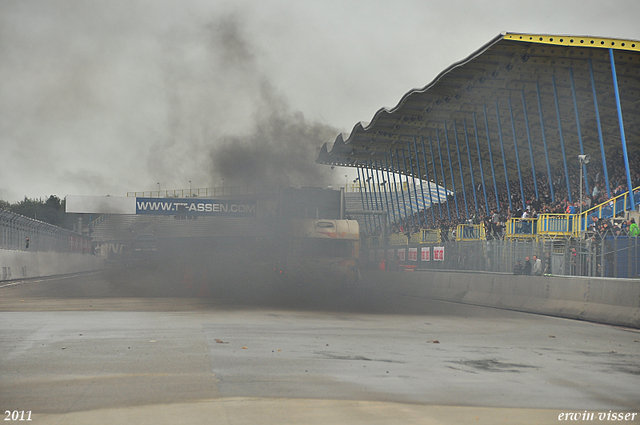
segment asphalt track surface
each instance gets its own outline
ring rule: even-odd
[[[297,292],[267,284],[256,276],[215,282],[216,278],[142,269],[16,281],[0,285],[0,406],[6,420],[15,411],[30,412],[33,424],[198,424],[556,424],[561,414],[583,415],[581,422],[610,423],[611,414],[628,414],[622,423],[640,423],[640,378],[640,333],[635,330],[489,308],[400,296],[388,288],[375,288],[364,282],[349,293],[311,289]]]

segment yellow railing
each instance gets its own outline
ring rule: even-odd
[[[624,193],[606,201],[582,213],[577,215],[574,224],[575,228],[573,230],[574,235],[578,235],[582,232],[586,231],[591,224],[589,221],[589,217],[593,217],[602,218],[603,216],[610,217],[608,216],[614,217],[621,213],[630,209],[634,209],[635,204],[628,195],[628,191]],[[640,196],[636,193],[640,191],[640,185],[633,190],[634,197]]]
[[[538,226],[539,220],[531,218],[512,218],[507,221],[506,225],[505,238],[508,240],[527,240],[536,239],[538,236]]]
[[[421,243],[432,243],[441,242],[440,231],[438,230],[428,229],[424,229],[420,231]]]
[[[538,217],[537,230],[538,234],[543,237],[567,237],[572,236],[574,230],[573,226],[576,219],[576,215],[568,214],[540,214]]]
[[[479,224],[476,225],[472,224],[459,224],[456,229],[456,241],[462,241],[481,240],[486,239],[485,230],[483,225]]]
[[[408,245],[408,240],[407,236],[401,233],[395,233],[388,236],[389,245],[394,246],[404,245]]]

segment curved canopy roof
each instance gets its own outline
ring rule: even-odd
[[[339,135],[329,152],[326,143],[321,149],[316,162],[331,165],[385,169],[432,180],[436,174],[441,185],[442,170],[451,189],[451,175],[459,191],[461,182],[469,186],[471,169],[477,180],[480,174],[478,156],[480,152],[486,179],[491,179],[490,154],[494,162],[495,180],[505,182],[505,164],[509,180],[517,179],[519,169],[523,178],[530,176],[534,166],[537,174],[548,173],[546,157],[552,171],[561,172],[565,166],[579,168],[577,155],[583,152],[600,161],[604,150],[607,160],[622,152],[622,142],[611,62],[610,50],[613,54],[627,147],[630,152],[640,151],[640,41],[590,37],[502,33],[465,59],[450,66],[424,88],[408,91],[393,109],[379,109],[369,124],[358,123],[347,137]],[[438,154],[438,147],[442,154],[443,169]],[[406,166],[402,164],[405,154]]]

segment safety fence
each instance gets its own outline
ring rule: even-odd
[[[42,251],[84,253],[91,253],[92,249],[91,238],[56,226],[4,210],[0,210],[0,249],[13,250]]]
[[[585,239],[506,240],[468,240],[417,244],[391,245],[381,246],[368,244],[369,240],[364,240],[361,252],[361,265],[366,268],[378,268],[381,260],[385,260],[387,271],[395,267],[402,270],[428,269],[461,270],[512,273],[517,272],[518,265],[524,268],[529,257],[530,266],[533,270],[534,256],[541,260],[542,274],[624,278],[640,278],[640,237],[632,237],[611,233],[605,234],[593,234]]]

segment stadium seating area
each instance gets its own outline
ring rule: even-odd
[[[388,232],[393,233],[415,233],[423,229],[439,229],[444,232],[453,229],[459,224],[484,224],[487,234],[497,237],[503,236],[505,223],[511,218],[536,218],[540,214],[575,214],[596,206],[628,191],[623,157],[619,154],[607,160],[610,195],[607,190],[601,162],[594,161],[588,165],[586,176],[590,192],[583,186],[583,200],[581,209],[579,199],[580,171],[578,167],[571,168],[569,175],[569,180],[571,187],[571,201],[566,188],[564,170],[551,174],[554,191],[553,199],[551,196],[549,182],[546,174],[538,173],[536,180],[538,191],[537,198],[533,176],[522,178],[522,191],[525,197],[523,207],[519,181],[509,181],[509,191],[505,183],[497,184],[499,205],[497,202],[493,184],[485,180],[488,208],[485,209],[484,192],[481,183],[475,188],[466,188],[466,206],[463,192],[459,189],[456,198],[449,196],[447,202],[414,212],[394,222]],[[640,184],[640,154],[629,155],[629,161],[632,187],[637,188]],[[480,207],[476,210],[473,191]],[[511,201],[507,194],[511,192]]]

